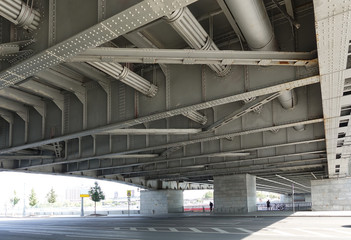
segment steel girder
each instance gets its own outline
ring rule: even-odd
[[[186,6],[197,1],[195,0],[170,0],[156,1],[146,0],[118,14],[106,20],[101,22],[90,28],[60,43],[55,45],[40,53],[0,73],[0,88],[4,88],[15,84],[46,69],[62,63],[73,56],[83,52],[89,48],[98,46],[102,44],[134,30],[166,15],[169,14],[175,10]]]
[[[69,59],[68,61],[77,62],[128,62],[133,63],[156,64],[209,64],[232,65],[238,65],[281,66],[293,66],[297,67],[306,66],[313,66],[317,65],[316,52],[296,52],[244,51],[222,50],[211,50],[209,55],[209,50],[180,49],[157,49],[151,48],[143,49],[109,48],[105,48],[102,47],[89,49],[83,53]]]
[[[64,141],[76,138],[87,136],[120,128],[125,128],[152,121],[163,119],[182,114],[183,112],[194,111],[205,109],[216,106],[222,105],[228,103],[239,101],[250,98],[274,93],[288,89],[291,89],[312,84],[320,82],[318,76],[313,77],[307,78],[285,83],[280,84],[244,93],[238,94],[232,96],[210,101],[205,102],[186,107],[179,108],[160,113],[125,121],[120,123],[112,124],[97,128],[83,131],[78,133],[66,135],[65,136],[49,139],[42,141],[28,144],[7,149],[1,149],[0,154],[18,151],[19,150],[50,144],[57,142]]]
[[[240,132],[229,133],[220,135],[208,136],[201,137],[194,140],[192,140],[177,142],[151,147],[129,150],[113,153],[109,153],[100,155],[96,155],[87,157],[71,159],[55,159],[46,163],[41,163],[37,166],[42,166],[57,165],[65,163],[76,163],[85,161],[89,160],[98,159],[114,158],[122,156],[126,156],[129,154],[134,154],[142,152],[147,152],[159,149],[163,149],[168,148],[179,146],[184,146],[192,144],[197,143],[216,140],[223,139],[230,137],[242,136],[251,134],[255,133],[259,133],[269,131],[273,129],[282,129],[292,127],[296,125],[296,121],[295,123],[291,123],[270,127],[258,129],[254,129]],[[311,124],[323,122],[323,119],[313,119],[315,120],[300,121],[299,124]],[[238,153],[251,151],[255,149],[245,149],[247,150],[229,151],[233,153],[237,152]],[[317,140],[313,139],[306,142],[319,142],[320,139]],[[36,166],[31,164],[27,166],[21,168],[27,168],[25,167],[31,168]],[[262,149],[271,147],[270,146],[266,146],[261,148]],[[288,143],[291,144],[297,144],[295,143]],[[193,158],[194,156],[189,157]]]

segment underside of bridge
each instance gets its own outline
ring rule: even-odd
[[[1,55],[0,92],[0,171],[18,171],[68,175],[120,181],[151,189],[212,189],[214,180],[229,175],[248,174],[256,176],[256,189],[289,194],[294,183],[296,193],[311,193],[311,180],[348,178],[350,171],[350,152],[351,75],[349,58],[351,1],[299,0],[119,0],[0,0],[0,51]]]

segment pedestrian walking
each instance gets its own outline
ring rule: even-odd
[[[267,210],[270,210],[270,203],[269,198],[266,203],[267,207]]]
[[[213,203],[211,201],[209,204],[210,208],[210,212],[214,211],[213,210]]]

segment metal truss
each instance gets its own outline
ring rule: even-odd
[[[128,62],[133,63],[156,64],[208,64],[231,65],[241,65],[278,66],[314,66],[318,64],[316,52],[289,52],[255,51],[214,50],[208,51],[210,50],[176,49],[155,49],[153,48],[143,49],[110,48],[92,48],[94,49],[89,49],[83,53],[69,59],[68,61],[77,62]]]
[[[14,88],[7,88],[6,90],[4,89],[0,89],[0,96],[4,97],[20,102],[24,104],[29,105],[36,109],[40,115],[44,118],[45,118],[45,103],[40,98]]]
[[[19,87],[30,91],[53,101],[61,111],[63,111],[64,101],[64,97],[59,90],[57,90],[48,86],[35,81],[35,79],[31,79],[31,80],[26,81],[18,85]]]
[[[326,2],[322,0],[314,0],[316,28],[316,33],[318,36],[317,46],[321,79],[321,87],[323,107],[323,111],[325,122],[325,130],[328,159],[328,167],[329,177],[349,176],[350,172],[350,163],[349,156],[351,149],[347,148],[342,154],[341,157],[337,157],[337,153],[338,141],[337,143],[339,122],[342,109],[342,103],[345,80],[350,77],[350,70],[346,70],[348,63],[348,58],[351,32],[348,26],[348,22],[343,20],[349,18],[351,12],[349,8],[350,2],[348,1],[336,0],[332,2]],[[351,128],[349,121],[348,127]]]
[[[224,126],[250,112],[255,111],[258,107],[262,107],[265,104],[273,100],[278,97],[279,97],[280,93],[275,93],[271,95],[267,97],[268,96],[262,96],[246,104],[241,108],[221,119],[217,121],[211,125],[205,128],[204,131],[213,131],[220,127]]]
[[[302,124],[311,124],[323,122],[323,119],[312,119],[314,120],[309,120],[279,125],[271,127],[256,129],[248,130],[240,132],[229,133],[225,134],[199,138],[198,139],[178,142],[170,143],[167,144],[144,148],[129,150],[113,153],[104,154],[100,155],[95,155],[87,157],[74,159],[55,159],[51,162],[41,163],[37,166],[52,165],[56,165],[66,163],[76,163],[96,159],[108,159],[121,157],[122,158],[130,154],[134,154],[142,152],[146,152],[156,150],[158,149],[171,148],[179,146],[184,146],[197,143],[216,140],[222,139],[230,137],[234,137],[263,132],[270,131],[273,129],[281,129],[295,126],[297,123]],[[230,151],[232,153],[247,152],[248,150],[249,149],[244,150]],[[27,167],[34,167],[34,165],[30,165]],[[313,142],[316,140],[312,140],[308,142]],[[138,156],[133,156],[136,158]]]
[[[29,120],[28,117],[28,108],[24,106],[24,105],[14,101],[6,99],[7,98],[0,97],[0,108],[2,108],[6,109],[10,111],[14,111],[16,113],[26,122],[30,121]]]
[[[118,169],[132,167],[137,167],[147,165],[155,166],[158,170],[162,170],[162,168],[158,168],[155,164],[161,164],[166,163],[168,167],[172,163],[178,163],[179,169],[184,168],[192,168],[218,165],[234,163],[240,164],[240,166],[244,166],[241,163],[249,162],[249,164],[255,163],[256,165],[259,161],[272,160],[278,158],[282,158],[298,156],[313,155],[324,154],[326,150],[317,150],[319,151],[301,152],[288,154],[267,156],[258,158],[250,158],[230,160],[234,157],[241,157],[240,153],[232,153],[234,154],[222,160],[224,161],[212,161],[213,158],[226,157],[218,153],[206,154],[189,157],[189,156],[183,158],[173,159],[160,160],[142,161],[141,160],[136,163],[128,163],[115,165],[111,164],[111,166],[99,167],[84,168],[80,168],[76,170],[68,170],[67,173],[72,173],[90,171],[104,170],[113,169],[113,170]],[[189,159],[195,159],[191,165],[186,165],[182,163]],[[206,164],[202,161],[196,161],[197,158],[202,158],[207,157]],[[309,159],[303,159],[301,160],[294,160],[293,163],[301,162],[305,161],[309,161]],[[244,156],[248,154],[241,154]],[[277,161],[273,164],[278,163]]]
[[[172,171],[155,171],[158,173],[151,173],[150,171],[138,172],[137,170],[135,174],[131,172],[125,176],[126,178],[139,177],[143,176],[146,180],[160,179],[167,180],[168,178],[172,179],[174,176],[172,175],[178,175],[177,176],[185,179],[189,179],[193,177],[208,176],[214,176],[230,174],[241,174],[246,173],[256,175],[259,173],[266,173],[277,174],[282,173],[285,171],[301,171],[304,169],[323,169],[326,165],[326,158],[320,158],[316,159],[312,159],[310,163],[305,164],[305,163],[297,165],[292,166],[288,164],[284,165],[277,166],[261,165],[257,165],[255,169],[250,166],[238,167],[225,167],[213,169],[205,169],[201,168],[196,170],[190,168],[188,171],[176,169]],[[101,174],[100,177],[105,176],[109,174]],[[113,173],[110,174],[114,175]]]
[[[295,160],[269,163],[256,163],[255,160],[257,159],[251,159],[254,163],[251,162],[246,164],[242,164],[242,161],[237,161],[237,166],[234,167],[232,163],[236,161],[231,161],[227,162],[227,161],[206,164],[206,163],[185,166],[169,167],[164,167],[162,168],[158,166],[154,166],[153,164],[148,167],[141,167],[123,168],[103,169],[101,175],[105,176],[108,175],[123,174],[121,175],[130,174],[136,174],[140,173],[142,177],[157,172],[158,174],[163,172],[172,173],[180,171],[185,174],[189,169],[192,170],[196,169],[201,170],[225,170],[225,168],[236,168],[238,170],[242,170],[247,169],[249,172],[251,168],[255,169],[259,167],[266,169],[273,166],[273,165],[279,169],[281,165],[286,166],[291,166],[291,164],[297,165],[303,163],[315,162],[321,160],[326,160],[326,158],[315,158],[311,159]],[[266,159],[270,159],[268,156]]]
[[[83,131],[78,133],[72,134],[37,142],[0,150],[0,154],[2,154],[39,146],[72,139],[91,135],[95,135],[100,132],[104,132],[120,128],[128,128],[139,124],[153,121],[167,118],[179,115],[185,112],[194,111],[205,109],[221,105],[228,103],[235,102],[250,98],[274,93],[288,89],[291,89],[312,84],[319,82],[319,76],[315,76],[313,77],[307,78],[285,83],[280,84],[269,87],[264,88],[227,97],[209,101],[193,105],[187,107],[183,107],[159,113],[154,114],[147,116],[118,123]],[[320,122],[320,119],[316,120],[311,120],[314,121]],[[277,127],[273,127],[270,129],[278,129]],[[307,121],[306,120],[307,124],[311,121]],[[302,121],[301,124],[305,124]]]
[[[0,73],[0,88],[8,87],[17,83],[46,69],[59,64],[78,54],[83,52],[89,48],[95,47],[100,45],[147,24],[166,15],[171,13],[177,9],[184,7],[196,1],[197,0],[168,0],[158,1],[146,0],[123,11],[106,20],[101,22],[78,34],[18,64]]]

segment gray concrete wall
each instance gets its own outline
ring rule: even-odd
[[[140,213],[143,215],[157,215],[161,214],[174,213],[183,212],[184,208],[183,207],[183,191],[177,190],[161,190],[159,191],[141,191],[140,200]]]
[[[214,212],[219,213],[245,213],[249,212],[256,211],[256,177],[248,174],[241,175],[235,175],[214,177]]]
[[[351,211],[351,178],[347,178],[333,179],[315,180],[311,181],[311,187],[312,209],[314,211]]]
[[[169,190],[171,191],[167,191],[168,210],[168,213],[175,213],[184,212],[184,206],[183,195],[183,191],[178,191],[180,190],[174,191],[176,190]]]

